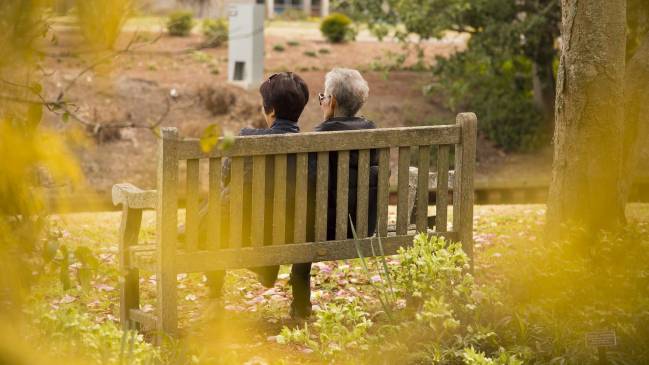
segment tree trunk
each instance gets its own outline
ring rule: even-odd
[[[633,181],[637,174],[637,168],[642,149],[646,148],[649,138],[649,34],[646,34],[644,40],[637,49],[635,53],[629,61],[626,68],[625,77],[625,102],[624,157],[623,180],[623,197],[625,203],[628,199]]]
[[[562,51],[557,83],[554,142],[555,146],[551,186],[549,191],[547,219],[548,227],[555,232],[563,224],[576,224],[593,233],[600,229],[612,228],[624,220],[621,176],[623,157],[623,110],[625,56],[626,0],[562,0]]]

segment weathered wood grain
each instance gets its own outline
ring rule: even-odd
[[[307,205],[308,173],[308,155],[305,153],[301,153],[296,155],[296,170],[295,207],[294,242],[301,243],[306,241],[306,227]]]
[[[208,203],[207,230],[207,249],[214,250],[218,248],[220,243],[219,240],[221,224],[221,173],[222,168],[221,159],[213,158],[209,160],[209,167],[208,190],[209,188]]]
[[[156,329],[158,325],[158,321],[155,315],[151,313],[146,313],[141,310],[137,309],[129,309],[129,315],[133,321],[139,324],[146,329],[152,330]]]
[[[447,217],[448,195],[449,162],[449,153],[450,147],[447,145],[440,145],[438,148],[437,158],[436,195],[436,231],[441,232],[447,232]]]
[[[336,209],[336,231],[335,236],[337,240],[343,240],[347,238],[349,220],[348,205],[349,181],[349,169],[350,151],[339,151],[337,154],[338,158],[337,163]]]
[[[177,147],[178,133],[176,128],[163,128],[161,132],[162,136],[159,142],[157,178],[157,184],[158,198],[156,223],[157,227],[157,268],[156,272],[157,284],[157,290],[158,330],[163,334],[175,335],[177,331],[177,302],[176,279],[176,249],[178,221],[177,217],[178,171],[178,152]]]
[[[138,245],[138,238],[142,217],[142,209],[132,209],[123,204],[121,222],[119,236],[120,240],[119,245],[119,262],[120,274],[124,276],[120,288],[120,322],[123,330],[130,330],[130,309],[139,308],[139,270],[131,266],[130,259],[130,248]]]
[[[252,248],[248,247],[237,249],[226,249],[215,252],[209,252],[179,253],[178,258],[178,272],[202,272],[214,270],[221,270],[308,262],[314,262],[357,258],[358,255],[354,240],[328,241],[312,243],[303,243],[287,245],[276,245]],[[394,255],[400,247],[409,247],[412,243],[413,235],[385,237],[381,239],[385,255]],[[373,241],[375,255],[378,242],[376,238],[366,238],[358,240],[362,252],[365,257],[373,256],[369,241]],[[455,235],[451,232],[435,234],[452,240]]]
[[[263,246],[264,242],[265,223],[266,189],[266,157],[262,155],[253,157],[252,195],[251,214],[251,246],[256,247]]]
[[[112,201],[114,205],[122,204],[134,209],[155,209],[157,204],[157,192],[154,190],[142,190],[129,183],[113,184],[112,191]]]
[[[409,177],[410,155],[410,147],[404,146],[399,147],[398,173],[397,194],[397,235],[404,235],[407,229],[409,219],[408,202],[408,189]]]
[[[388,212],[389,186],[389,180],[390,168],[389,164],[390,150],[389,148],[383,148],[378,151],[379,163],[377,194],[377,232],[379,236],[383,237],[387,236]]]
[[[427,223],[429,194],[428,193],[429,170],[430,162],[430,146],[419,146],[418,167],[418,172],[416,202],[416,224],[418,232],[427,232],[428,227]]]
[[[455,229],[458,233],[459,239],[462,243],[463,249],[471,260],[471,267],[473,268],[474,261],[473,248],[473,215],[474,193],[474,178],[476,154],[477,132],[477,116],[473,113],[462,113],[457,116],[457,124],[461,127],[462,137],[460,148],[460,156],[461,166],[456,168],[456,174],[459,169],[461,173],[460,179],[456,175],[456,181],[459,180],[460,188],[460,193],[459,198],[460,202],[459,219],[459,227]]]
[[[274,185],[273,208],[273,223],[272,244],[275,245],[284,244],[286,241],[286,225],[287,191],[287,155],[283,154],[275,155],[274,164]]]
[[[358,160],[357,193],[356,227],[356,231],[359,238],[364,238],[368,236],[368,220],[369,186],[369,174],[370,154],[370,150],[359,150]]]
[[[198,239],[199,233],[198,229],[199,223],[198,213],[199,205],[199,160],[197,159],[186,160],[186,214],[185,225],[186,229],[185,234],[185,241],[187,250],[196,250],[198,247]]]
[[[294,134],[250,136],[236,136],[233,145],[226,149],[214,149],[207,154],[201,151],[199,139],[186,139],[179,142],[179,159],[205,158],[283,154],[325,151],[333,151],[367,149],[418,145],[449,144],[459,143],[460,138],[459,129],[455,124],[446,126],[434,126],[395,128],[387,128],[368,130],[325,132],[314,132]]]
[[[229,209],[230,213],[230,223],[228,248],[238,248],[242,246],[243,238],[243,217],[244,173],[244,157],[233,157],[231,161],[231,178],[229,186],[230,190],[230,205]]]
[[[326,240],[327,232],[327,218],[328,196],[328,185],[329,163],[329,152],[318,152],[317,157],[317,170],[315,219],[315,239],[318,241],[322,241]]]

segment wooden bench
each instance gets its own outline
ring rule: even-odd
[[[233,144],[226,150],[215,149],[205,154],[197,139],[179,139],[176,128],[163,128],[158,150],[157,191],[143,191],[129,184],[118,184],[113,187],[113,202],[123,206],[120,234],[120,267],[123,278],[120,305],[120,320],[125,329],[135,324],[157,330],[159,334],[177,335],[177,274],[309,262],[358,258],[355,243],[347,238],[348,215],[347,211],[350,150],[358,150],[357,229],[363,254],[372,257],[371,241],[376,239],[367,236],[370,150],[377,150],[379,160],[377,194],[378,225],[376,235],[380,236],[385,255],[394,255],[401,246],[411,246],[416,230],[461,242],[468,255],[473,256],[473,182],[476,148],[477,118],[472,112],[457,115],[456,124],[451,125],[334,132],[236,137]],[[327,202],[330,151],[338,151],[336,231],[336,240],[327,241]],[[295,204],[294,243],[286,244],[283,240],[285,236],[287,154],[295,154]],[[306,223],[309,153],[317,153],[317,168],[314,242],[307,242]],[[139,307],[139,269],[152,270],[157,276],[157,302],[155,314],[142,312]],[[199,162],[202,158],[207,160],[208,216],[207,247],[199,247]],[[252,203],[249,247],[242,246],[244,159],[252,159]],[[186,163],[186,239],[181,248],[178,242],[179,164]],[[156,245],[138,245],[138,236],[143,209],[156,209]],[[388,225],[388,202],[391,151],[398,154],[397,177],[396,225]],[[436,148],[437,170],[434,177],[436,192],[436,216],[434,230],[428,228],[428,193],[430,181],[430,157],[432,148]],[[222,162],[226,157],[231,159],[230,211],[220,211]],[[272,240],[264,243],[264,219],[266,183],[269,178],[275,181],[272,197]],[[222,214],[229,214],[229,242],[219,242]],[[448,226],[447,211],[449,190],[452,190],[453,206],[452,228]],[[454,149],[454,177],[449,187],[449,155]],[[414,195],[407,187],[414,176],[416,183],[416,201],[408,206]],[[273,176],[267,175],[267,155],[274,161]],[[411,152],[416,152],[418,169],[410,170]],[[414,210],[414,225],[410,223],[410,209]]]

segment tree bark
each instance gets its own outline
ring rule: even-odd
[[[554,142],[555,146],[551,186],[549,191],[547,221],[551,231],[560,232],[562,224],[576,224],[593,233],[600,229],[613,228],[623,221],[623,207],[621,175],[623,158],[623,113],[626,25],[626,0],[562,0],[562,52],[557,81]]]
[[[623,182],[623,198],[624,202],[628,201],[631,188],[633,181],[637,174],[637,168],[642,149],[646,147],[646,142],[649,141],[649,34],[646,34],[644,40],[637,49],[632,57],[628,62],[625,74],[625,103],[624,155]]]

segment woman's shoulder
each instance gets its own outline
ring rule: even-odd
[[[363,117],[335,117],[324,121],[314,128],[315,131],[335,131],[352,130],[371,129],[375,129],[376,125],[372,121],[367,119]]]

